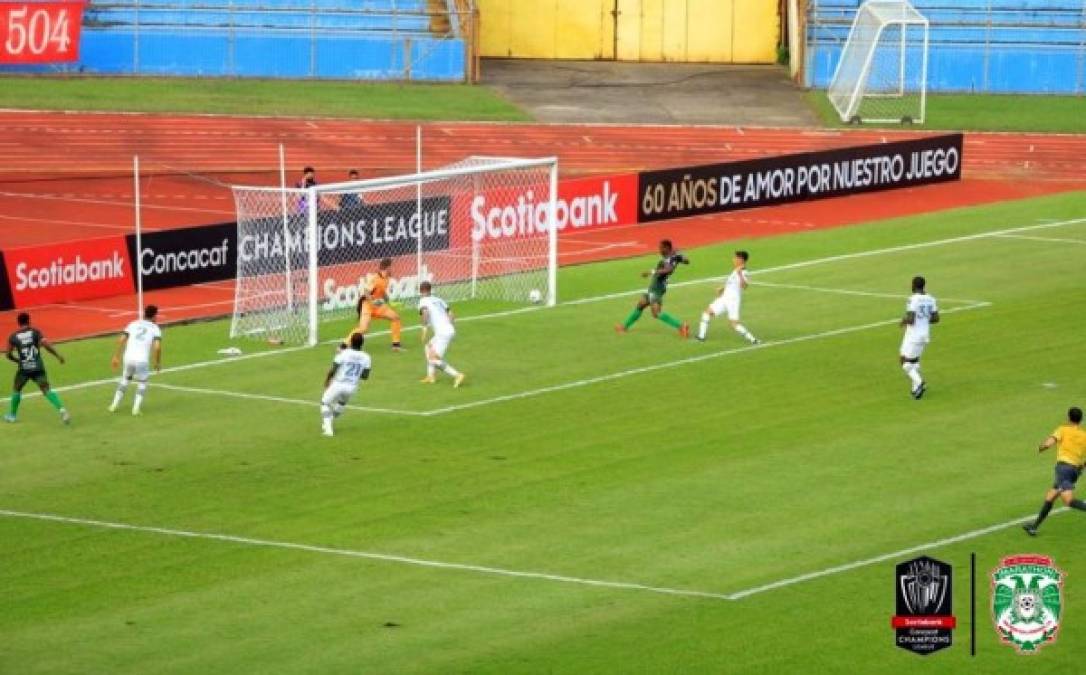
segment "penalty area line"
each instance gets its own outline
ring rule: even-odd
[[[319,408],[322,404],[317,400],[310,400],[249,393],[226,390],[194,387],[163,383],[155,383],[154,387],[179,392],[232,398],[299,405]],[[351,410],[394,415],[415,416],[423,416],[424,412],[396,409],[365,406],[349,404],[344,408]]]
[[[594,587],[644,592],[667,595],[723,600],[731,599],[727,594],[688,589],[681,589],[648,585],[639,583],[593,579],[541,572],[526,571],[472,564],[440,561],[390,554],[214,533],[202,532],[72,517],[42,513],[35,513],[0,509],[0,517],[34,520],[105,529],[144,533],[183,538],[207,540],[248,546],[280,549],[363,559],[414,566],[469,572],[479,574],[546,581]]]
[[[733,355],[854,333],[897,324],[901,321],[896,318],[797,336],[780,340],[763,342],[757,345],[747,345],[649,365],[535,389],[433,409],[422,413],[425,416],[435,416],[493,404],[532,397],[596,384],[621,379],[632,376]],[[951,308],[941,312],[945,314],[980,309],[992,306],[990,302],[977,302],[970,305]]]
[[[1033,519],[1035,515],[1028,515],[986,527],[873,557],[852,562],[780,580],[729,594],[727,599],[740,600],[755,595],[825,577],[896,559],[940,547],[967,541],[1016,526]],[[1053,511],[1052,515],[1069,511],[1068,507],[1062,507]]]

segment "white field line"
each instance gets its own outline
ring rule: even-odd
[[[752,280],[751,285],[768,287],[772,288],[789,289],[823,293],[867,297],[895,299],[899,300],[904,299],[905,294],[901,293],[872,292],[847,289],[823,287],[795,284],[786,284]],[[972,304],[985,304],[985,301],[966,299],[948,298],[940,295],[937,299],[941,302]]]
[[[210,533],[70,517],[40,513],[32,513],[0,509],[0,517],[29,519],[107,529],[155,534],[176,537],[217,541],[250,546],[282,549],[371,560],[415,566],[454,570],[491,575],[539,580],[588,586],[722,600],[730,599],[726,594],[694,590],[660,587],[628,582],[600,580],[539,572],[517,570],[470,564],[437,561],[383,553],[362,551],[222,534]]]
[[[968,235],[819,258],[752,271],[751,276],[850,259],[969,241],[1006,234],[1050,228],[1086,222],[1086,217],[1066,220],[1047,222],[1033,225],[993,230]],[[199,362],[163,369],[162,373],[179,372],[298,351],[310,348],[306,346],[296,346],[238,356]],[[559,303],[559,306],[575,306],[626,297],[642,293],[643,288],[582,298]],[[542,306],[529,306],[511,310],[459,318],[458,322],[492,319],[546,309]],[[54,388],[59,392],[69,391],[96,386],[115,381],[115,377]],[[671,288],[716,282],[725,278],[719,275],[669,284]],[[329,345],[338,342],[339,338],[323,341]],[[375,336],[387,334],[388,330],[371,333]],[[403,330],[418,329],[416,325]],[[0,399],[0,403],[8,401],[7,397]],[[25,397],[32,397],[40,394],[32,393]]]
[[[155,383],[154,387],[163,389],[188,393],[252,400],[299,405],[318,408],[322,405],[318,399],[309,400],[240,392],[225,390],[184,386],[162,383]],[[421,416],[425,413],[415,411],[353,405],[346,405],[346,409],[375,413],[411,416]]]
[[[728,600],[740,600],[758,594],[841,573],[883,562],[898,559],[924,551],[973,539],[1016,526],[1033,519],[1033,514],[987,527],[971,531],[870,558],[852,562],[781,580],[729,594]],[[1062,507],[1053,511],[1052,515],[1067,512],[1068,508]]]
[[[885,320],[803,335],[776,341],[769,341],[756,345],[748,345],[650,365],[541,388],[438,408],[426,412],[425,416],[435,416],[497,403],[520,399],[597,384],[603,382],[621,379],[632,376],[742,353],[811,341],[868,330],[875,328],[899,324],[900,318]],[[991,306],[990,302],[977,302],[977,303],[945,310],[942,314],[974,310]]]
[[[1008,234],[993,235],[993,238],[999,238],[1054,243],[1065,243],[1081,245],[1086,245],[1086,240],[1069,238],[1039,237],[1035,236]]]

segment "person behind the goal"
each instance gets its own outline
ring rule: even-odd
[[[133,400],[132,415],[139,415],[147,389],[152,367],[157,373],[161,368],[161,348],[162,332],[156,321],[158,307],[152,304],[145,308],[143,318],[130,322],[119,336],[111,364],[113,369],[121,368],[121,375],[108,412],[115,412],[123,400],[128,387],[134,379],[137,386]]]
[[[436,371],[440,370],[453,378],[453,386],[459,388],[465,379],[465,374],[457,370],[445,360],[445,354],[456,333],[454,325],[454,315],[447,303],[440,298],[432,295],[432,283],[423,281],[419,287],[420,297],[419,308],[422,324],[421,337],[426,346],[427,374],[420,382],[431,384],[435,382]],[[432,329],[434,335],[427,341],[428,329]]]

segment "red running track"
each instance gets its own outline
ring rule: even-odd
[[[233,220],[234,211],[229,183],[278,184],[278,144],[284,143],[292,182],[303,164],[313,164],[324,183],[344,179],[347,168],[358,168],[364,177],[414,170],[415,123],[156,115],[0,112],[0,147],[6,159],[0,198],[0,249],[131,232],[133,226],[131,156],[141,156],[144,227],[150,230]],[[1086,136],[1023,134],[967,134],[963,182],[644,225],[573,232],[562,236],[562,264],[650,252],[661,237],[671,237],[687,247],[725,240],[770,235],[1086,188]],[[508,156],[558,156],[563,175],[601,174],[744,159],[921,136],[917,131],[807,130],[763,128],[427,123],[423,127],[423,167],[432,168],[459,160],[468,154]],[[57,340],[114,330],[135,312],[135,298],[120,297],[71,305],[35,308],[35,321]],[[164,306],[163,320],[174,321],[229,313],[233,299],[233,284],[221,283],[148,293],[148,300]],[[0,314],[0,326],[11,318]]]

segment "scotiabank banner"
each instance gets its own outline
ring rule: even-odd
[[[6,266],[3,252],[0,250],[0,311],[10,310],[14,308],[14,303],[11,294],[6,271]]]
[[[147,290],[152,290],[221,280],[232,279],[236,276],[236,245],[237,225],[233,222],[196,227],[150,232],[142,234],[142,252],[137,256],[135,235],[127,235],[126,240],[128,254],[143,276],[143,287]]]
[[[78,61],[83,7],[83,2],[0,2],[0,64],[35,64],[73,62]]]
[[[14,307],[67,302],[131,293],[134,287],[125,236],[5,250],[4,255],[6,275]]]
[[[637,198],[638,176],[634,174],[602,177],[596,177],[559,181],[556,219],[559,232],[607,226],[637,223]],[[471,236],[474,241],[491,241],[543,234],[547,231],[548,188],[546,183],[534,188],[504,188],[492,189],[474,195],[467,210],[471,218]],[[466,244],[459,229],[454,235],[454,245]],[[463,213],[464,209],[457,206],[456,213]]]
[[[963,135],[953,134],[912,140],[771,157],[759,159],[647,172],[639,174],[639,222],[646,222],[891,189],[955,180],[961,177]]]

